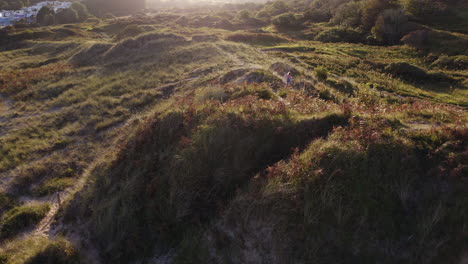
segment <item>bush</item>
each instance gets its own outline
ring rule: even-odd
[[[55,24],[56,22],[55,16],[51,14],[47,14],[47,16],[46,14],[43,21],[43,25],[45,25],[46,26]]]
[[[40,197],[44,196],[51,195],[64,190],[70,187],[75,183],[75,179],[71,178],[54,178],[46,181],[38,186],[34,187],[32,190],[33,195]]]
[[[430,40],[432,33],[432,31],[428,30],[417,30],[411,32],[402,38],[401,41],[405,44],[420,50],[424,50],[428,48],[430,45]]]
[[[333,28],[320,32],[315,38],[316,41],[335,43],[340,42],[357,43],[361,43],[365,42],[364,34],[357,31],[351,29],[338,27],[339,28]]]
[[[87,8],[83,3],[79,2],[73,2],[71,8],[76,11],[78,18],[79,21],[85,21],[89,17],[91,16]]]
[[[361,22],[361,16],[362,18],[361,9],[362,3],[357,1],[355,2],[353,1],[348,3],[340,5],[334,14],[332,20],[331,18],[331,23],[335,25],[339,25],[345,27],[350,27],[354,28],[359,26]]]
[[[289,11],[289,6],[283,1],[271,1],[264,5],[263,9],[259,12],[264,12],[268,14],[270,15],[268,16],[276,16],[285,13]]]
[[[403,36],[408,33],[409,28],[408,19],[406,15],[402,9],[387,9],[379,16],[374,27],[372,28],[372,32],[375,37],[379,40],[384,42],[388,44],[398,44]]]
[[[430,65],[433,67],[437,67],[446,69],[457,70],[464,70],[468,69],[468,56],[460,55],[456,56],[452,56],[442,55]]]
[[[264,10],[262,10],[258,12],[257,13],[255,17],[261,19],[269,19],[271,17],[269,13]]]
[[[319,67],[315,69],[315,74],[318,80],[321,81],[326,81],[328,77],[328,72],[325,68],[321,67]]]
[[[54,18],[55,12],[51,9],[46,6],[43,6],[39,11],[36,16],[36,22],[42,25],[52,25],[54,22]]]
[[[440,3],[433,0],[401,0],[402,4],[405,10],[415,16],[420,17],[427,17],[437,15],[445,11],[446,7],[446,6]]]
[[[401,39],[404,43],[417,49],[424,52],[430,52],[439,54],[456,55],[468,55],[468,49],[465,48],[468,46],[468,39],[458,36],[458,35],[446,32],[423,30],[418,30],[410,33]]]
[[[303,20],[301,17],[297,17],[295,14],[291,13],[286,13],[273,18],[272,22],[275,27],[279,30],[292,29],[298,29],[302,28],[302,24]]]
[[[384,70],[386,72],[393,75],[393,76],[402,78],[403,79],[409,81],[424,81],[429,76],[426,72],[426,71],[418,67],[405,62],[399,62],[395,63],[392,63],[386,66]]]
[[[63,240],[54,241],[49,244],[46,248],[30,258],[23,263],[25,264],[79,264],[83,263],[77,250],[73,246],[70,242]]]
[[[50,209],[49,204],[45,203],[39,203],[35,204],[31,204],[18,207],[14,208],[10,210],[2,217],[0,231],[0,237],[4,239],[5,238],[9,238],[17,234],[27,228],[40,222],[41,219],[47,214]]]
[[[55,19],[56,23],[60,24],[64,24],[75,23],[80,21],[79,18],[77,11],[71,8],[66,8],[68,9],[62,9],[58,11],[55,15]]]
[[[2,192],[0,192],[0,217],[4,212],[9,210],[15,206],[17,202],[9,195]]]
[[[363,26],[365,30],[371,30],[371,29],[375,24],[377,20],[377,19],[382,12],[387,9],[395,8],[396,6],[394,3],[389,0],[369,0],[365,2],[365,3],[362,7],[362,12],[361,23]]]
[[[330,13],[322,10],[312,9],[308,9],[304,14],[304,20],[316,23],[323,22],[328,22],[331,18],[332,17]]]

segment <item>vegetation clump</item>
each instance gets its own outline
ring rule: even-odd
[[[63,240],[56,240],[58,241],[53,241],[48,244],[44,249],[36,254],[25,261],[25,264],[42,264],[46,263],[61,264],[78,264],[83,263],[83,259],[82,259],[77,251],[69,241]]]
[[[10,210],[4,214],[1,220],[0,229],[0,236],[2,239],[9,238],[30,227],[38,223],[48,212],[50,208],[49,204],[45,203],[39,203],[35,204],[32,204],[16,207]]]
[[[326,81],[328,78],[328,72],[325,68],[321,67],[315,69],[315,74],[318,80],[322,81]]]
[[[327,42],[334,43],[339,42],[360,43],[364,42],[364,38],[363,34],[357,31],[351,29],[336,27],[338,28],[333,28],[320,32],[315,38],[315,40],[323,42]]]

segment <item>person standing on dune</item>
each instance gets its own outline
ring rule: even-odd
[[[286,87],[291,86],[292,84],[292,77],[291,72],[288,72],[285,77],[286,79]]]

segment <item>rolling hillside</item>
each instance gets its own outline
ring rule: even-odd
[[[468,37],[461,27],[443,23],[444,12],[430,23],[424,18],[408,13],[408,25],[416,26],[394,44],[385,30],[380,39],[377,23],[370,30],[361,24],[354,26],[337,23],[346,0],[331,6],[311,1],[293,1],[280,4],[245,4],[197,9],[150,10],[123,17],[90,18],[86,22],[65,25],[8,27],[0,31],[0,263],[364,263],[466,263],[468,254],[468,214],[467,175]],[[454,18],[466,23],[462,6],[449,2],[447,12],[459,7]],[[287,86],[284,77],[290,71],[294,82]],[[324,13],[327,21],[314,21]]]

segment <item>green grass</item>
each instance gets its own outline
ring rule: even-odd
[[[54,194],[61,191],[73,186],[76,181],[76,179],[72,178],[54,178],[47,180],[43,183],[33,188],[32,193],[36,196],[40,196],[38,197]]]
[[[2,246],[0,249],[0,259],[4,261],[5,264],[24,264],[47,263],[67,264],[70,263],[85,263],[84,261],[72,244],[63,238],[57,238],[54,240],[50,240],[44,237],[36,237],[32,238],[23,238],[10,241]]]
[[[0,236],[2,239],[9,238],[28,228],[29,228],[40,222],[40,221],[48,212],[50,208],[49,204],[45,203],[38,203],[36,204],[32,204],[16,207],[6,212],[3,216],[1,220]]]

